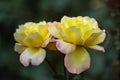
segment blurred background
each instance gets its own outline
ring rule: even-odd
[[[105,47],[106,51],[107,52],[103,53],[96,51],[92,50],[88,50],[90,54],[91,58],[91,65],[90,69],[89,69],[83,73],[84,80],[120,80],[119,76],[120,74],[120,23],[120,1],[118,0],[0,0],[0,80],[53,80],[54,74],[50,67],[48,65],[46,61],[45,61],[39,66],[34,66],[30,65],[29,67],[24,67],[19,61],[19,55],[18,53],[14,51],[14,47],[15,41],[13,35],[13,34],[18,26],[18,25],[23,24],[26,22],[37,22],[45,20],[48,21],[58,21],[65,15],[70,17],[83,16],[89,16],[95,18],[98,22],[101,29],[105,29],[106,31],[107,36],[105,42],[101,44],[101,45]],[[48,51],[48,55],[47,57],[51,62],[57,71],[59,75],[64,75],[63,66],[63,57],[59,57],[60,54],[53,54],[56,53],[52,51]],[[77,75],[77,77],[73,80],[82,80],[78,78],[82,75]],[[54,79],[57,80],[64,80],[62,79]]]

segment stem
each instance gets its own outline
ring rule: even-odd
[[[45,60],[48,64],[54,73],[56,76],[57,74],[57,73],[55,69],[50,62],[46,59]]]
[[[64,76],[65,80],[68,80],[66,69],[64,65],[64,59],[65,55],[62,53],[58,51],[58,55],[59,53],[62,57],[63,59],[63,63],[64,69],[63,67],[64,72]]]
[[[67,80],[67,75],[65,65],[64,67],[64,75],[66,80]]]

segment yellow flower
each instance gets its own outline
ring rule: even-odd
[[[14,37],[17,42],[15,45],[15,51],[19,52],[17,53],[23,53],[20,56],[20,60],[23,65],[25,66],[29,66],[30,61],[32,65],[38,65],[43,62],[44,59],[46,55],[46,51],[42,48],[46,47],[49,42],[50,38],[51,38],[50,35],[49,31],[48,30],[48,24],[44,21],[42,22],[36,23],[30,22],[23,24],[25,25],[20,25],[19,27],[14,34]]]
[[[66,54],[64,61],[65,66],[69,72],[73,73],[78,74],[89,68],[90,64],[90,57],[86,49],[84,48],[91,48],[96,50],[103,51],[104,53],[104,48],[98,45],[100,43],[104,41],[106,34],[105,35],[105,30],[101,30],[98,26],[98,24],[96,20],[92,18],[88,17],[84,17],[80,16],[76,17],[69,18],[71,17],[64,16],[61,20],[61,22],[56,22],[50,23],[48,28],[50,33],[55,37],[57,38],[56,41],[56,46],[59,51],[65,54]]]

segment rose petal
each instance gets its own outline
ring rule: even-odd
[[[26,37],[25,33],[21,32],[15,32],[14,35],[15,40],[20,43],[23,43],[24,38]]]
[[[40,47],[42,45],[43,41],[43,39],[41,35],[36,32],[34,33],[32,33],[25,38],[24,41],[23,41],[26,46],[33,47]]]
[[[84,39],[80,29],[73,26],[74,27],[71,27],[67,29],[65,30],[67,31],[65,31],[67,35],[69,38],[67,41],[72,43],[75,44],[81,44],[82,45],[84,41]]]
[[[67,20],[72,19],[66,16],[63,16],[63,18],[61,20],[62,23],[66,22]]]
[[[86,41],[93,33],[97,33],[101,31],[99,28],[97,29],[88,30],[86,33],[85,31],[84,38]]]
[[[48,30],[48,23],[47,25],[45,21],[42,22],[38,23],[38,29],[37,30],[42,37],[44,41],[49,38],[50,34]]]
[[[49,43],[52,37],[51,35],[42,45],[42,47],[46,47]]]
[[[97,33],[94,33],[86,40],[84,45],[87,46],[91,46],[101,43],[105,40],[105,37],[106,35],[104,30]]]
[[[31,64],[34,65],[38,65],[42,63],[46,56],[46,51],[45,50],[41,48],[39,51],[34,54],[31,58]]]
[[[60,40],[56,40],[56,46],[59,51],[65,54],[67,54],[73,52],[76,48],[76,46],[72,44],[65,42],[64,41],[59,39]]]
[[[78,27],[78,25],[80,25],[81,24],[81,20],[84,20],[82,18],[80,15],[79,17],[68,17],[68,16],[63,16],[63,18],[61,19],[62,28],[65,30],[65,29],[72,27],[72,26]],[[79,26],[80,27],[80,26]],[[83,28],[83,27],[82,27]]]
[[[66,55],[64,60],[65,64],[64,62],[65,66],[69,72],[75,74],[79,74],[84,71],[90,67],[90,57],[87,51],[85,51],[87,50],[82,47],[77,47],[77,49],[72,53]]]
[[[61,37],[59,32],[56,28],[60,26],[60,23],[58,22],[55,22],[47,24],[49,25],[48,29],[49,31],[54,37],[59,38]]]
[[[91,27],[95,29],[98,28],[98,24],[96,20],[93,18],[91,18],[87,16],[82,18],[84,19],[84,21],[89,24],[91,25],[89,26],[93,26]]]
[[[99,51],[105,52],[105,51],[104,47],[97,45],[93,46],[90,46],[88,47]]]
[[[46,54],[46,51],[44,49],[40,48],[39,49],[33,48],[29,48],[25,49],[25,50],[20,56],[20,62],[25,66],[29,66],[30,61],[32,65],[38,65],[42,63],[45,58]]]
[[[19,53],[22,53],[26,48],[26,47],[18,43],[16,43],[15,46],[15,51]]]

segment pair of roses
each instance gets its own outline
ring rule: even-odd
[[[99,46],[98,44],[103,42],[106,36],[105,31],[106,30],[101,30],[98,26],[98,25],[97,21],[93,18],[87,17],[77,16],[79,17],[70,17],[64,16],[61,20],[60,22],[49,22],[47,23],[44,21],[38,23],[28,22],[23,25],[20,25],[19,27],[14,34],[14,37],[17,42],[15,45],[15,52],[16,50],[19,54],[20,52],[20,62],[25,66],[29,66],[29,62],[30,63],[33,65],[37,65],[41,64],[44,60],[46,56],[46,48],[49,49],[53,48],[52,49],[56,48],[58,50],[62,53],[65,54],[64,63],[65,66],[69,72],[74,74],[78,74],[89,68],[90,64],[90,58],[89,54],[85,48],[90,48],[104,52],[105,51],[103,47]]]

